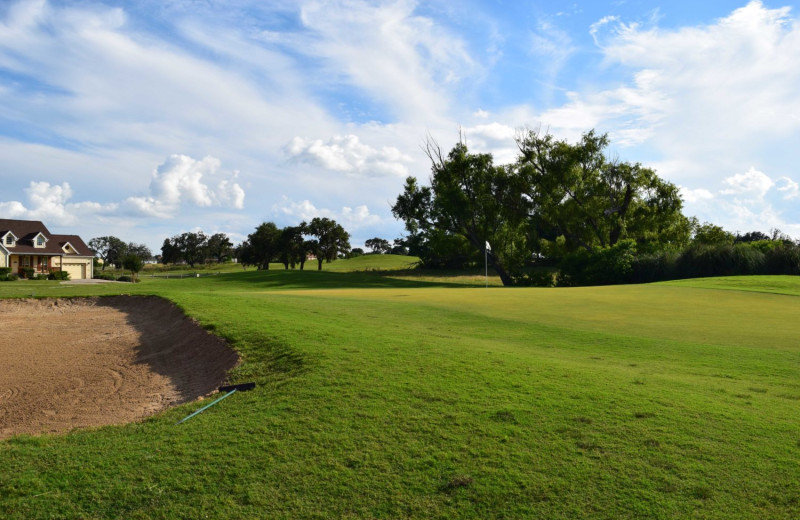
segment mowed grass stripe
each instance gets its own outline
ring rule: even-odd
[[[18,438],[0,444],[0,512],[11,518],[85,517],[168,518],[173,517],[374,518],[797,518],[799,510],[800,399],[796,320],[784,323],[771,340],[767,330],[737,335],[770,313],[798,314],[795,299],[770,300],[767,295],[656,286],[591,288],[583,290],[487,290],[405,287],[350,290],[335,289],[325,281],[326,290],[264,291],[265,285],[280,288],[279,276],[271,274],[225,284],[200,280],[182,284],[159,282],[135,288],[165,295],[238,348],[247,360],[234,374],[236,381],[258,380],[258,389],[235,396],[177,429],[173,422],[202,403],[181,407],[139,424],[79,432],[62,437]],[[311,278],[287,277],[285,284],[307,286]],[[670,312],[668,321],[658,319],[660,307]],[[716,301],[722,310],[705,309]]]

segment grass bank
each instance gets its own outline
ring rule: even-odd
[[[800,282],[791,277],[737,278],[650,285],[563,289],[484,289],[481,281],[332,271],[249,272],[182,280],[147,279],[137,285],[66,286],[48,282],[0,283],[0,296],[21,297],[34,286],[38,297],[120,293],[157,294],[173,301],[244,354],[245,362],[231,375],[234,382],[257,381],[256,391],[236,395],[177,428],[173,423],[204,403],[182,406],[139,423],[75,432],[63,436],[17,437],[0,443],[0,516],[10,518],[174,518],[178,517],[291,518],[793,518],[800,516],[800,319]]]

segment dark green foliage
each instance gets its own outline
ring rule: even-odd
[[[24,267],[20,269],[20,271],[23,277],[27,279],[32,279],[34,275],[35,271],[33,268],[28,267]]]
[[[720,245],[725,244],[730,245],[734,243],[735,239],[734,235],[726,231],[721,227],[707,222],[699,225],[694,219],[693,221],[693,233],[692,244],[715,245]]]
[[[765,269],[765,255],[760,251],[743,243],[733,245],[725,243],[714,245],[706,245],[702,244],[693,246],[684,251],[678,260],[676,268],[678,278],[688,278],[718,276],[747,275],[763,273]]]
[[[68,272],[63,270],[61,271],[51,271],[48,276],[47,278],[51,280],[69,280],[70,276]]]
[[[589,251],[580,249],[569,255],[562,261],[558,284],[563,286],[586,285],[605,285],[625,283],[630,280],[633,273],[636,251],[636,243],[632,240],[623,240],[613,246]]]
[[[173,264],[182,261],[180,249],[173,239],[165,238],[161,250],[162,254],[161,257],[161,262],[164,264]]]
[[[116,281],[123,282],[133,282],[133,278],[127,275],[122,275],[117,278]]]
[[[766,274],[777,274],[800,275],[800,245],[789,243],[781,243],[779,246],[772,248],[765,253]]]
[[[672,251],[666,251],[657,253],[637,256],[633,261],[630,276],[628,281],[634,283],[646,283],[677,278],[676,266],[680,253]]]
[[[553,240],[564,236],[567,251],[610,247],[625,239],[635,239],[640,251],[652,251],[685,245],[689,239],[690,221],[681,213],[682,203],[677,186],[660,179],[653,170],[641,165],[609,160],[604,153],[610,142],[606,134],[599,135],[592,131],[584,134],[579,142],[573,145],[537,131],[530,131],[517,139],[520,155],[518,162],[520,172],[525,178],[527,187],[525,193],[532,204],[533,210],[529,219],[535,246],[542,240]]]
[[[251,265],[256,265],[258,269],[269,270],[269,265],[278,255],[280,248],[281,232],[273,222],[264,222],[258,226],[254,232],[249,234],[246,242],[242,244],[241,260],[244,264]]]
[[[103,271],[107,264],[119,265],[122,257],[125,254],[127,246],[122,240],[114,236],[104,236],[93,238],[87,243],[97,257],[103,260]]]
[[[11,268],[7,267],[0,267],[0,281],[5,281],[9,278],[8,277],[11,272]]]
[[[130,253],[124,257],[122,262],[123,268],[131,272],[131,277],[133,281],[136,281],[138,273],[141,271],[144,265],[143,259],[136,254]]]
[[[298,265],[303,269],[308,253],[308,244],[304,237],[306,230],[304,223],[298,226],[289,226],[281,230],[278,239],[278,250],[277,257],[280,262],[284,264],[285,269],[294,268]]]
[[[316,256],[318,263],[318,270],[322,270],[323,261],[330,263],[340,254],[346,254],[350,249],[349,239],[350,235],[344,228],[333,220],[326,218],[315,217],[309,224],[303,223],[301,225],[305,233],[316,238],[307,242],[309,249]]]
[[[201,231],[196,232],[187,232],[173,238],[173,242],[180,253],[181,258],[191,267],[198,263],[203,263],[207,256],[206,246],[209,238]]]
[[[630,272],[630,258],[618,257],[620,249],[609,253],[595,252],[615,247],[620,241],[633,240],[633,250],[648,254],[686,246],[692,223],[681,212],[682,204],[677,187],[659,178],[654,171],[641,165],[608,160],[605,155],[609,137],[589,132],[575,145],[556,139],[551,135],[530,131],[516,139],[520,152],[517,162],[509,165],[495,166],[491,154],[470,154],[465,143],[459,142],[446,157],[436,145],[428,143],[427,152],[432,164],[431,187],[421,187],[413,177],[408,179],[392,210],[395,217],[404,221],[409,235],[405,241],[410,253],[419,256],[426,267],[435,267],[483,263],[484,254],[505,285],[527,285],[533,283],[528,268],[542,261],[558,262],[566,255],[574,255],[564,264],[573,270],[564,278],[596,280],[600,283],[615,283]],[[595,260],[603,262],[590,273],[581,264]],[[466,249],[453,248],[452,236],[461,238]]]
[[[114,275],[100,272],[95,272],[94,276],[92,277],[95,279],[108,280],[112,281],[116,279]]]
[[[219,263],[223,262],[228,258],[229,258],[232,252],[233,244],[225,233],[217,233],[210,236],[207,241],[207,246],[208,255]]]
[[[377,237],[373,238],[365,241],[365,246],[371,250],[375,254],[386,254],[391,253],[392,247],[388,240]]]

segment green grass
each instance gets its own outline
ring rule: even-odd
[[[0,518],[664,518],[799,518],[800,506],[800,280],[790,277],[729,278],[648,285],[565,289],[485,289],[479,276],[458,279],[363,271],[251,271],[205,278],[94,286],[67,286],[35,281],[0,284],[0,296],[70,296],[119,293],[158,294],[171,299],[202,324],[231,342],[246,358],[231,379],[258,382],[256,390],[236,395],[177,428],[174,423],[204,403],[185,405],[136,424],[72,432],[64,436],[18,437],[0,443]]]

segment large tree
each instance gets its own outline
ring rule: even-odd
[[[204,263],[207,253],[206,247],[208,238],[201,230],[197,232],[187,232],[173,238],[173,242],[179,251],[182,258],[193,268],[196,263]]]
[[[505,285],[525,280],[524,269],[536,259],[546,257],[556,260],[579,249],[589,252],[612,247],[624,239],[634,240],[638,251],[647,253],[685,246],[692,224],[681,212],[682,203],[677,187],[659,178],[654,171],[641,165],[611,160],[606,157],[607,136],[589,132],[575,145],[546,134],[532,131],[518,136],[519,158],[514,164],[495,166],[491,154],[471,154],[462,140],[445,156],[436,144],[429,142],[426,150],[432,165],[430,187],[419,186],[415,179],[408,177],[405,188],[392,208],[393,214],[404,221],[409,235],[405,241],[411,251],[429,265],[444,264],[446,259],[453,260],[465,242],[469,244],[473,261],[484,254]]]
[[[299,264],[303,269],[307,253],[307,243],[304,238],[305,228],[303,224],[299,226],[289,226],[281,230],[278,243],[278,258],[280,262],[284,264],[285,269],[294,268]]]
[[[681,213],[682,201],[676,186],[659,178],[654,171],[639,164],[609,160],[605,153],[609,140],[607,134],[599,135],[592,131],[584,134],[579,142],[573,144],[536,131],[529,131],[516,138],[520,153],[517,166],[527,185],[525,196],[531,202],[530,229],[533,238],[552,241],[561,236],[568,251],[582,248],[588,251],[613,246],[623,239],[634,239],[639,249],[652,251],[687,245],[692,223]]]
[[[377,237],[373,238],[365,241],[365,246],[371,249],[373,253],[378,254],[387,254],[391,252],[392,248],[391,244],[388,240]]]
[[[406,188],[392,208],[393,214],[406,221],[406,227],[411,233],[410,242],[417,236],[443,244],[450,242],[449,248],[458,249],[458,236],[468,242],[474,250],[485,256],[506,286],[513,283],[512,274],[521,268],[527,258],[524,233],[527,201],[523,197],[521,179],[514,168],[494,165],[491,154],[471,154],[464,142],[459,142],[446,157],[435,143],[429,142],[426,149],[432,164],[431,188],[419,188],[413,178],[406,179]]]
[[[126,256],[131,254],[136,256],[143,261],[151,260],[153,257],[152,253],[148,246],[144,244],[138,244],[133,242],[127,243],[126,252]]]
[[[279,252],[281,232],[273,222],[264,222],[258,226],[254,232],[248,235],[247,245],[244,251],[245,261],[249,264],[256,265],[258,269],[269,270],[269,263],[277,257]]]
[[[222,263],[228,258],[229,258],[232,252],[233,244],[225,233],[215,233],[208,238],[207,243],[207,249],[209,256],[215,259],[217,263]]]
[[[120,239],[114,236],[104,236],[92,238],[89,242],[88,245],[97,257],[103,260],[103,265],[102,270],[105,270],[106,265],[119,263],[126,252],[127,245]]]
[[[344,228],[333,220],[326,218],[315,217],[309,224],[303,224],[307,234],[316,238],[308,243],[318,262],[318,270],[322,270],[322,265],[323,261],[330,262],[336,258],[339,253],[347,253],[350,249],[349,240],[350,236]]]
[[[182,260],[181,253],[179,248],[174,239],[165,238],[161,248],[161,262],[164,264],[172,263],[176,263]]]

